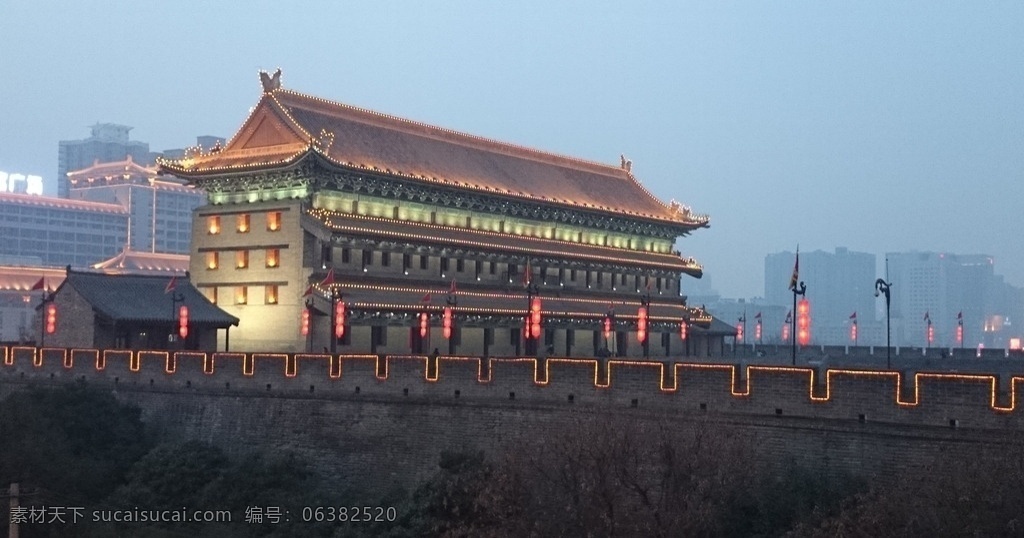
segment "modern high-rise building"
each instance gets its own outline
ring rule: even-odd
[[[129,132],[133,127],[108,123],[92,125],[90,137],[82,140],[65,140],[59,142],[57,181],[58,197],[67,199],[70,195],[70,183],[67,177],[68,172],[86,168],[98,162],[102,163],[123,161],[130,156],[135,163],[150,165],[155,162],[157,154],[150,152],[149,144],[144,142],[129,140]]]
[[[43,265],[84,267],[114,257],[125,245],[128,234],[129,212],[119,204],[101,203],[24,194],[0,193],[0,251],[0,255],[37,257]]]
[[[834,252],[816,251],[800,253],[799,279],[807,285],[806,298],[810,301],[812,324],[811,336],[813,343],[830,344],[850,344],[848,336],[852,313],[856,312],[858,322],[862,327],[875,322],[875,304],[874,289],[876,258],[874,254],[850,251],[843,247],[837,247]],[[785,306],[792,310],[793,294],[788,285],[794,268],[795,252],[782,252],[767,255],[765,259],[765,299],[768,305]],[[859,343],[866,344],[873,343],[860,338]]]
[[[1015,288],[1006,285],[994,273],[994,259],[988,255],[965,255],[930,252],[905,252],[901,253],[887,253],[889,279],[892,283],[892,304],[893,342],[907,346],[928,346],[927,336],[930,320],[933,336],[930,346],[956,347],[961,344],[957,340],[958,315],[962,315],[964,347],[976,347],[980,345],[1002,347],[1008,344],[1006,336],[1020,329],[1013,328],[1014,319],[1019,305],[1005,299]]]
[[[157,168],[139,165],[130,155],[120,162],[97,163],[85,169],[67,173],[70,184],[70,198],[75,199],[121,205],[130,215],[128,248],[137,252],[154,252],[188,254],[190,246],[192,223],[192,211],[205,202],[205,194],[172,176],[158,176]]]

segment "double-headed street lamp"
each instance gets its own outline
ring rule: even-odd
[[[886,317],[887,339],[887,369],[891,369],[891,345],[890,316],[891,290],[892,282],[886,282],[883,278],[878,278],[875,283],[875,297],[878,297],[880,293],[884,294],[886,303]]]

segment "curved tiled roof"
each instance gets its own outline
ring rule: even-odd
[[[69,271],[61,287],[71,286],[99,313],[108,319],[122,321],[175,322],[177,314],[172,303],[172,294],[165,291],[170,280],[169,276],[110,274]],[[239,319],[225,312],[212,303],[185,278],[176,278],[174,293],[184,297],[184,303],[189,309],[189,318],[192,323],[205,324],[221,327],[239,324]]]
[[[142,274],[164,274],[169,275],[173,274],[184,275],[189,269],[189,255],[183,254],[158,253],[138,251],[125,247],[119,254],[105,261],[94,264],[92,268],[108,273],[117,274],[121,273]]]
[[[266,93],[240,129],[224,149],[205,154],[193,155],[177,161],[160,161],[167,171],[188,177],[200,177],[291,164],[308,152],[315,151],[338,166],[373,170],[416,181],[481,191],[493,195],[533,199],[542,202],[669,222],[689,228],[707,226],[707,216],[695,215],[679,204],[665,204],[644,188],[625,166],[613,166],[526,148],[408,120],[284,89],[275,89]]]

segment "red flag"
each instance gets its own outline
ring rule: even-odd
[[[962,325],[963,321],[962,311],[960,311],[959,313],[958,311],[957,319],[958,325]]]
[[[792,323],[792,312],[791,310],[787,312],[787,317],[786,315],[785,323],[788,324]]]
[[[754,316],[756,320],[760,321],[762,317],[762,313],[760,312],[759,312]]]
[[[30,291],[41,290],[43,290],[45,287],[44,277],[41,277],[30,289]]]
[[[324,279],[320,284],[323,286],[327,286],[331,285],[335,283],[334,270],[335,269],[331,268]]]
[[[309,296],[313,294],[313,286],[311,285],[309,286],[308,286],[306,291],[304,292],[303,297],[305,297]]]
[[[176,276],[172,276],[172,277],[165,287],[165,294],[170,293],[176,289]]]
[[[431,295],[428,291],[421,299],[421,302],[428,303],[431,301]]]
[[[849,319],[854,320],[858,319],[857,318],[857,314],[855,310],[849,317]]]
[[[795,262],[793,272],[791,276],[790,282],[788,286],[790,290],[796,290],[798,280],[799,276],[799,248],[797,247]]]
[[[524,270],[523,277],[524,277],[523,282],[524,287],[528,287],[532,278],[532,271],[530,266],[530,262],[531,261],[527,260]]]
[[[930,316],[928,311],[926,311],[926,313],[924,315],[924,321],[930,321]]]

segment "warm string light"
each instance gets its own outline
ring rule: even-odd
[[[567,163],[593,171],[607,177],[619,180],[624,171],[613,166],[540,151],[416,122],[286,90],[276,90],[265,93],[227,145],[218,151],[203,153],[201,148],[196,152],[188,152],[185,158],[174,160],[158,158],[158,166],[187,177],[189,172],[193,174],[252,169],[292,162],[308,152],[313,152],[340,166],[353,166],[364,169],[382,170],[376,166],[358,165],[338,160],[328,150],[324,151],[315,143],[318,138],[309,133],[291,114],[289,108],[279,101],[278,95],[289,95],[361,114],[368,117],[385,119],[399,127],[411,127],[417,130],[425,129],[466,140],[485,149],[525,154],[529,158],[537,158],[563,165]],[[629,172],[624,176],[667,213],[658,215],[566,199],[561,199],[519,192],[461,181],[406,173],[385,167],[382,171],[389,174],[410,179],[491,192],[497,192],[510,197],[545,201],[600,210],[608,213],[629,215],[686,226],[689,229],[706,226],[710,220],[707,216],[678,211],[660,201]],[[252,121],[256,114],[271,114],[276,110],[306,142],[283,144],[287,147],[296,146],[295,152],[275,161],[252,162],[248,161],[218,166],[217,161],[234,159],[228,155],[243,132],[254,132],[257,122]],[[285,152],[272,146],[263,152]]]
[[[399,238],[406,241],[415,240],[433,242],[442,242],[446,244],[488,248],[499,248],[505,251],[525,253],[536,256],[545,255],[559,257],[567,257],[604,262],[610,261],[628,265],[640,263],[647,265],[687,271],[702,271],[702,266],[691,259],[685,260],[675,256],[670,256],[674,260],[682,261],[682,264],[630,259],[613,256],[569,252],[563,249],[542,249],[518,245],[506,242],[496,243],[489,243],[445,237],[389,231],[378,228],[368,228],[351,225],[335,224],[328,216],[321,219],[326,226],[335,231]],[[497,234],[508,239],[523,239],[519,236],[478,230],[472,230],[473,233]],[[564,242],[557,240],[530,238],[531,240],[576,245],[576,243]],[[634,251],[639,254],[663,256],[669,256],[646,251]],[[366,220],[378,219],[383,223],[391,220],[359,215]],[[404,221],[402,223],[417,226],[438,226]],[[599,246],[587,245],[592,248],[608,248]],[[350,218],[350,214],[343,214],[344,218]],[[309,214],[317,216],[312,209]],[[622,252],[622,249],[609,249]],[[464,229],[457,228],[457,230],[468,231]]]
[[[288,95],[360,114],[365,117],[383,119],[401,126],[408,126],[418,130],[424,129],[464,139],[483,145],[486,150],[492,148],[504,151],[523,152],[534,158],[554,160],[556,164],[565,162],[584,166],[604,175],[616,178],[623,171],[617,167],[567,156],[558,155],[512,144],[497,141],[444,128],[429,125],[333,101],[288,90],[283,89],[267,94],[277,105],[276,109],[285,115],[293,127],[300,131],[307,141],[315,138],[289,113],[289,108],[278,100],[279,95]],[[566,200],[561,200],[504,189],[487,188],[483,186],[462,181],[411,174],[386,168],[382,170],[389,174],[416,180],[497,192],[513,197],[551,201],[603,210],[608,212],[633,215],[677,224],[681,222],[699,226],[706,225],[708,219],[696,219],[692,221],[673,214],[671,218],[664,215],[653,215],[605,206]],[[318,152],[329,160],[340,166],[355,166],[380,170],[377,166],[356,165],[339,161],[329,154]],[[664,208],[669,208],[641,185],[640,186],[646,194]],[[638,181],[630,174],[626,174],[630,180],[639,185]]]
[[[385,286],[345,282],[336,282],[326,287],[317,282],[312,285],[313,289],[324,296],[329,296],[333,288],[342,289],[407,293],[414,294],[421,296],[425,294],[437,295],[441,296],[447,293],[448,289],[434,288],[417,288],[401,286]],[[661,308],[681,310],[692,318],[704,322],[710,322],[711,317],[700,310],[676,304],[656,303],[652,301],[652,305]],[[460,290],[458,295],[462,296],[492,299],[521,300],[524,295],[518,294],[466,291]],[[553,300],[560,302],[608,305],[608,300],[573,297],[559,297]],[[399,308],[410,308],[414,305],[394,303],[358,303],[369,305],[392,306]],[[613,304],[623,306],[640,306],[642,302],[629,300],[616,300]],[[652,320],[678,321],[678,318],[667,317],[663,316],[657,317],[651,316]],[[506,309],[502,312],[522,313],[522,310]],[[437,310],[441,308],[425,305],[418,307]],[[584,315],[594,315],[591,313],[580,313]],[[466,307],[455,307],[462,310]]]
[[[662,392],[677,391],[679,377],[685,377],[685,370],[718,370],[728,372],[731,379],[730,393],[736,397],[748,397],[752,392],[755,378],[761,373],[787,374],[806,376],[809,389],[808,398],[816,402],[831,401],[833,381],[843,378],[876,378],[895,380],[894,402],[903,407],[915,407],[921,404],[921,388],[927,381],[946,382],[965,382],[986,385],[989,391],[989,405],[994,411],[1009,412],[1016,408],[1018,384],[1024,383],[1024,377],[1014,375],[1010,381],[1010,403],[1007,407],[998,404],[998,379],[995,375],[919,372],[914,374],[913,399],[907,400],[902,399],[904,378],[900,372],[872,370],[830,369],[825,370],[824,396],[815,395],[817,370],[810,368],[748,365],[742,372],[737,365],[693,363],[665,363],[653,361],[608,360],[608,379],[602,384],[598,377],[599,361],[592,359],[554,358],[544,361],[547,366],[541,372],[536,358],[484,359],[472,357],[442,357],[443,361],[477,361],[478,382],[484,383],[492,380],[491,376],[484,376],[483,372],[493,372],[495,366],[502,364],[531,363],[534,369],[534,382],[539,385],[550,384],[550,367],[561,364],[580,365],[595,369],[594,386],[601,388],[610,387],[614,370],[618,368],[647,368],[658,369]],[[3,365],[12,367],[17,360],[25,360],[37,367],[43,366],[42,357],[53,355],[64,362],[64,367],[70,367],[77,359],[94,358],[97,370],[104,370],[106,362],[112,360],[128,364],[131,371],[140,372],[141,362],[151,356],[156,361],[165,363],[167,373],[174,373],[171,365],[184,358],[202,359],[206,373],[213,373],[213,363],[219,360],[241,360],[243,375],[252,376],[256,359],[283,361],[285,376],[292,377],[297,374],[300,359],[320,361],[324,360],[335,361],[332,355],[215,352],[211,354],[184,351],[171,354],[165,351],[98,350],[73,348],[69,352],[61,348],[38,348],[26,346],[3,347]],[[375,355],[339,355],[337,374],[332,367],[329,377],[336,378],[341,376],[341,365],[345,360],[372,361],[376,372],[383,370],[383,375],[376,375],[380,379],[387,379],[389,360],[417,358],[426,362],[425,356],[386,356],[382,359]],[[664,370],[665,364],[673,364],[671,375],[665,377]]]

